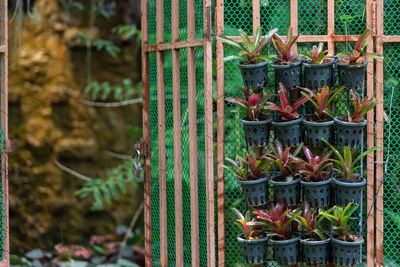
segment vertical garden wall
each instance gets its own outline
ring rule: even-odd
[[[366,80],[365,95],[376,95],[378,102],[376,109],[367,115],[368,125],[363,144],[364,149],[384,144],[385,148],[369,155],[362,165],[363,171],[368,183],[364,190],[363,219],[354,229],[363,233],[366,243],[363,247],[363,261],[372,267],[376,263],[396,267],[400,262],[399,242],[400,238],[400,209],[398,205],[400,192],[399,170],[397,166],[400,155],[399,100],[400,74],[399,70],[400,38],[398,28],[400,5],[397,1],[311,0],[242,0],[236,1],[218,0],[211,2],[206,1],[142,0],[142,23],[143,39],[144,123],[144,136],[147,149],[146,158],[146,254],[151,266],[179,265],[208,266],[236,266],[242,263],[239,245],[236,239],[239,232],[233,224],[234,216],[231,208],[236,207],[243,211],[247,208],[239,185],[234,177],[219,167],[226,157],[232,158],[245,147],[242,125],[231,111],[232,106],[224,101],[224,97],[240,95],[239,87],[243,86],[239,70],[234,63],[223,63],[222,57],[238,53],[215,39],[216,35],[224,34],[238,40],[238,29],[243,29],[251,36],[260,25],[265,33],[273,27],[278,27],[280,35],[285,35],[289,26],[302,35],[295,48],[299,52],[307,50],[319,42],[323,42],[331,55],[347,50],[367,27],[372,29],[373,33],[369,40],[367,50],[384,54],[384,62],[369,62]],[[275,92],[275,82],[273,73],[269,71],[267,91]],[[273,46],[267,46],[264,52],[273,54]],[[337,106],[345,112],[345,104]],[[209,137],[211,124],[214,133]],[[212,60],[207,49],[212,49]],[[212,73],[208,62],[212,62]],[[210,159],[214,168],[209,167]],[[208,154],[211,147],[213,155]],[[209,143],[211,137],[214,144]]]

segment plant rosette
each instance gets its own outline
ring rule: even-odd
[[[266,261],[267,259],[267,249],[268,241],[269,237],[266,235],[263,237],[258,238],[260,239],[247,239],[243,238],[243,233],[241,233],[237,238],[241,246],[243,259],[245,263],[254,264],[260,264]]]
[[[300,240],[300,241],[303,251],[303,256],[305,261],[307,265],[323,265],[328,263],[329,259],[329,250],[330,238],[329,238],[325,240],[318,240],[318,241],[305,238],[307,239],[305,239]]]
[[[280,240],[272,238],[268,241],[272,244],[274,253],[274,259],[281,265],[292,265],[297,263],[299,259],[300,236],[296,236],[292,238],[287,240]]]
[[[274,203],[278,203],[280,199],[283,203],[285,207],[290,207],[297,206],[300,202],[300,183],[301,179],[298,175],[298,177],[294,177],[294,179],[287,181],[282,180],[281,176],[278,176],[273,178],[269,181],[272,185],[274,194]]]
[[[332,254],[332,259],[334,264],[342,266],[353,266],[358,263],[359,263],[360,259],[360,255],[362,244],[364,243],[364,239],[360,237],[360,240],[351,242],[347,241],[343,241],[335,238],[336,237],[331,236]]]
[[[268,63],[265,61],[255,64],[246,64],[245,62],[241,61],[237,64],[237,65],[240,69],[243,80],[243,82],[246,88],[261,88],[265,87],[265,85],[267,77],[267,69]]]
[[[334,126],[334,120],[321,121],[317,119],[315,115],[309,115],[302,121],[304,130],[304,139],[306,144],[312,147],[319,147],[323,146],[322,137],[330,142],[332,142],[333,137]]]
[[[335,140],[335,144],[342,147],[347,146],[352,148],[356,148],[360,147],[363,136],[364,130],[367,124],[367,121],[363,119],[361,122],[349,122],[346,116],[336,116],[334,119],[334,123],[336,131]]]
[[[272,115],[265,120],[261,121],[251,121],[247,120],[244,118],[241,119],[242,125],[243,123],[243,128],[245,135],[246,142],[249,146],[262,147],[268,144],[270,136],[270,131],[272,119]]]
[[[361,203],[363,191],[363,187],[364,187],[366,183],[366,179],[360,176],[360,180],[355,180],[341,179],[337,177],[333,179],[333,183],[335,187],[335,201],[336,205],[341,206],[345,206],[349,203],[352,202],[360,205]]]

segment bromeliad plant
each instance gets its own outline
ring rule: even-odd
[[[274,144],[270,143],[269,144],[270,151],[265,154],[265,158],[270,161],[274,162],[277,167],[280,171],[281,177],[287,181],[293,180],[297,173],[297,170],[300,160],[296,157],[301,150],[303,143],[300,144],[292,154],[290,151],[292,147],[287,147],[284,149],[281,143],[277,139]]]
[[[349,180],[361,180],[362,178],[356,171],[362,166],[357,166],[357,163],[364,157],[371,153],[380,148],[380,146],[375,146],[364,152],[357,157],[353,160],[354,156],[351,151],[351,147],[345,146],[343,149],[343,155],[327,141],[324,138],[323,140],[329,147],[338,159],[332,159],[336,163],[334,170],[338,175],[340,179]]]
[[[243,215],[240,211],[235,208],[232,208],[232,209],[236,215],[237,215],[238,219],[236,219],[235,223],[240,229],[243,233],[243,238],[249,240],[254,240],[263,237],[263,234],[262,227],[266,224],[261,222],[256,221],[253,219],[251,219],[251,215],[250,211],[246,211],[245,215]]]
[[[265,61],[270,62],[271,58],[266,55],[260,55],[261,51],[270,40],[273,35],[278,31],[277,28],[270,30],[265,36],[261,36],[262,29],[259,26],[256,31],[253,43],[250,39],[247,33],[241,29],[239,29],[240,36],[243,42],[244,43],[237,42],[230,38],[224,35],[217,36],[217,38],[221,40],[227,44],[233,47],[240,49],[239,55],[234,55],[225,57],[224,60],[225,61],[237,60],[242,61],[246,64],[256,64]]]
[[[316,93],[306,88],[300,88],[303,90],[302,95],[306,98],[311,102],[315,109],[314,115],[315,115],[318,121],[329,121],[335,117],[335,115],[331,109],[331,103],[341,91],[345,88],[344,86],[335,88],[331,90],[328,86],[324,86],[319,89]]]
[[[343,64],[359,66],[365,62],[365,58],[368,57],[370,58],[382,60],[383,58],[382,56],[376,53],[368,52],[364,52],[364,50],[367,44],[367,39],[368,37],[371,33],[371,29],[367,28],[362,34],[357,41],[352,52],[353,53],[345,52],[339,53],[337,56],[340,58],[344,58],[341,62],[341,64]]]
[[[303,179],[308,182],[319,182],[324,180],[329,177],[329,169],[332,165],[330,157],[331,151],[323,157],[321,157],[317,154],[313,154],[306,146],[303,146],[303,150],[305,157],[306,155],[307,161],[300,158],[297,159],[299,168],[299,173],[303,174],[304,178]]]
[[[333,225],[333,230],[337,235],[337,239],[344,241],[350,242],[359,241],[361,237],[354,235],[350,233],[350,229],[353,223],[348,223],[350,218],[354,212],[358,209],[359,205],[350,202],[344,207],[335,206],[324,212],[320,213],[323,217],[330,221]]]
[[[367,112],[375,107],[377,103],[375,97],[371,97],[369,100],[366,96],[361,102],[360,100],[353,90],[349,90],[352,95],[353,99],[353,104],[354,108],[353,113],[351,116],[349,111],[347,111],[348,115],[347,116],[348,121],[358,123],[363,121],[363,117]]]
[[[257,218],[265,221],[265,226],[269,228],[275,233],[271,234],[280,240],[287,240],[292,238],[292,233],[290,229],[291,222],[296,218],[293,216],[288,216],[291,211],[290,209],[285,209],[283,204],[280,200],[275,206],[270,206],[269,210],[261,210],[261,209],[253,211],[253,214],[257,215]]]
[[[237,155],[235,160],[228,158],[224,159],[233,166],[221,165],[221,166],[232,173],[236,177],[240,180],[245,181],[257,180],[265,177],[265,172],[270,165],[269,161],[264,155],[258,158],[257,158],[252,154],[245,150],[244,149],[243,157],[238,155]]]
[[[314,241],[326,240],[328,237],[327,237],[322,229],[321,225],[324,218],[320,212],[317,216],[313,216],[311,211],[307,202],[304,202],[303,208],[301,209],[302,208],[297,209],[292,212],[289,213],[290,216],[293,216],[298,223],[303,226],[306,231],[308,235],[307,239],[308,238],[312,239]]]
[[[315,45],[313,46],[311,51],[309,52],[302,53],[300,54],[310,60],[312,64],[320,64],[325,63],[325,61],[327,58],[328,54],[328,50],[323,50],[324,46],[324,43],[320,42],[318,46],[318,47]]]
[[[296,42],[299,37],[299,34],[293,35],[293,30],[291,26],[290,28],[289,26],[285,42],[277,33],[273,34],[272,39],[271,39],[278,56],[279,57],[275,58],[278,62],[282,63],[286,63],[291,62],[295,55],[291,55],[291,48]]]
[[[262,92],[258,92],[251,94],[249,90],[245,89],[241,89],[245,96],[245,98],[226,98],[227,102],[233,103],[238,105],[237,109],[232,111],[237,113],[246,120],[251,121],[261,121],[266,119],[265,110],[265,101],[274,94],[269,94],[262,96]]]
[[[280,90],[278,92],[280,100],[280,107],[276,104],[269,102],[266,103],[265,106],[266,109],[273,110],[280,112],[282,115],[281,119],[283,120],[281,121],[289,121],[293,120],[298,119],[300,115],[297,111],[298,108],[302,105],[308,101],[308,99],[304,96],[300,98],[292,104],[290,104],[285,86],[281,83],[279,83]]]

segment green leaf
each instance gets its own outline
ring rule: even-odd
[[[109,183],[108,187],[109,187],[111,193],[114,199],[117,200],[119,199],[119,192],[117,188],[115,183]]]
[[[234,47],[238,48],[242,50],[247,50],[245,49],[244,49],[243,45],[233,40],[228,37],[227,37],[224,35],[219,35],[221,36],[217,36],[216,38]]]
[[[123,191],[124,195],[127,191],[127,189],[125,181],[123,176],[122,174],[116,177],[118,185],[122,193]]]
[[[103,203],[100,190],[97,188],[95,188],[93,192],[93,196],[95,201],[94,204],[97,210],[98,209],[102,209],[103,207]]]
[[[247,58],[242,56],[235,55],[231,55],[231,56],[224,57],[223,61],[226,62],[228,62],[234,60],[244,61],[247,62]]]
[[[101,187],[101,189],[103,193],[104,198],[106,201],[106,203],[110,205],[112,202],[111,195],[109,190],[106,184],[103,184]]]

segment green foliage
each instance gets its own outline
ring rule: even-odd
[[[300,35],[298,34],[293,35],[293,30],[291,26],[288,28],[287,35],[285,41],[276,33],[273,35],[271,39],[275,49],[278,56],[276,59],[279,61],[283,62],[287,62],[291,60],[295,55],[291,55],[291,48],[296,42]]]
[[[84,9],[84,6],[81,2],[77,1],[73,1],[70,3],[70,7],[75,8],[81,11],[85,10]]]
[[[138,83],[135,87],[130,79],[124,79],[122,84],[112,85],[107,81],[100,83],[96,81],[89,83],[84,90],[85,94],[90,94],[91,99],[94,101],[100,96],[101,101],[105,101],[112,95],[113,99],[118,101],[131,99],[134,94],[141,92],[141,83]]]
[[[127,40],[133,36],[137,36],[136,41],[137,45],[140,45],[141,39],[141,33],[140,29],[137,28],[136,25],[118,25],[113,28],[112,27],[112,32],[117,34],[121,36],[124,40]]]
[[[258,236],[263,233],[262,232],[259,228],[265,225],[264,223],[258,222],[251,218],[251,212],[247,210],[244,216],[240,211],[235,208],[231,208],[237,216],[238,217],[235,222],[235,223],[243,233],[244,240],[245,239],[252,239],[257,236]]]
[[[75,40],[76,42],[80,43],[84,43],[87,48],[94,47],[99,51],[104,50],[113,57],[115,58],[120,51],[121,51],[119,47],[115,45],[114,44],[113,42],[109,40],[99,39],[93,42],[91,37],[87,36],[84,32],[80,32]]]
[[[295,211],[289,213],[290,215],[295,217],[295,221],[296,221],[301,225],[302,225],[307,232],[308,233],[308,237],[318,240],[325,240],[328,238],[327,237],[323,231],[321,225],[324,218],[321,213],[317,213],[319,214],[317,216],[313,216],[311,211],[307,202],[304,202],[303,208],[296,209]]]
[[[128,189],[127,184],[131,184],[135,189],[138,185],[138,181],[131,171],[132,167],[132,161],[125,161],[125,162],[107,171],[105,179],[93,179],[90,181],[85,183],[82,188],[76,191],[75,194],[82,199],[92,196],[94,200],[92,208],[96,210],[103,209],[107,205],[112,204],[113,200],[118,200],[122,194],[126,194]]]
[[[309,52],[302,53],[300,54],[312,61],[310,62],[313,64],[322,64],[328,52],[326,51],[328,50],[323,50],[324,46],[324,43],[320,42],[318,46],[318,47],[314,45],[312,48],[313,49]]]

